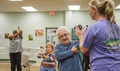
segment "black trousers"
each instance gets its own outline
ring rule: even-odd
[[[21,52],[16,52],[18,53],[10,53],[10,59],[11,67],[11,71],[16,71],[16,67],[17,67],[17,71],[22,71],[21,62]]]
[[[83,69],[84,71],[88,71],[90,62],[89,57],[90,56],[83,55],[84,58],[82,62]]]

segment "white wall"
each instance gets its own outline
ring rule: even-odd
[[[76,25],[80,24],[84,26],[87,25],[89,25],[95,22],[96,21],[92,20],[90,16],[88,11],[66,11],[64,12],[55,12],[57,13],[53,16],[50,16],[48,12],[44,12],[40,13],[41,12],[33,13],[0,13],[0,32],[1,30],[3,34],[2,41],[0,41],[0,48],[3,48],[9,46],[9,41],[8,39],[4,39],[4,33],[10,33],[11,35],[12,31],[12,30],[17,29],[18,25],[19,26],[22,28],[23,32],[23,47],[32,48],[38,48],[39,50],[39,46],[43,45],[44,46],[46,42],[45,39],[46,41],[46,34],[44,34],[44,38],[43,38],[39,40],[35,39],[34,30],[36,28],[44,28],[44,32],[46,27],[56,27],[63,26],[63,25],[67,26],[70,30],[71,32],[71,28],[72,28]],[[117,24],[120,25],[120,10],[116,10],[115,12],[116,20]],[[35,51],[35,55],[30,59],[33,60],[38,61],[38,58],[37,60],[36,55],[38,51],[37,50],[33,50]],[[31,34],[32,34],[34,38],[33,41],[28,41],[28,35]],[[1,51],[2,51],[3,54],[5,52],[3,51],[1,49],[0,52],[1,53]],[[9,59],[8,57],[4,57]],[[6,53],[8,52],[7,50]],[[1,58],[1,54],[0,54],[0,55]]]
[[[91,18],[88,12],[89,11],[66,11],[65,13],[66,21],[65,19],[65,24],[71,31],[71,27],[72,28],[76,25],[81,24],[82,26],[89,25],[95,21],[91,20]]]
[[[37,40],[35,37],[35,28],[43,28],[45,33],[45,28],[48,27],[57,27],[61,25],[63,25],[63,16],[64,18],[63,14],[64,16],[63,12],[57,12],[54,16],[50,16],[48,12],[45,12],[41,13],[0,13],[0,31],[2,31],[3,35],[2,33],[3,38],[2,36],[2,41],[0,41],[0,47],[4,47],[9,46],[9,40],[4,38],[4,33],[8,33],[12,34],[12,32],[15,28],[16,30],[19,25],[23,31],[23,47],[38,47],[42,45],[44,46],[46,41],[45,40],[46,36],[45,36],[46,34],[44,33],[44,38]],[[32,34],[34,38],[33,41],[28,41],[28,35],[29,35]]]
[[[115,10],[115,18],[116,22],[120,27],[120,10]]]
[[[86,25],[90,25],[94,23],[95,21],[91,19],[91,18],[88,11],[66,11],[65,14],[65,24],[71,31],[71,27],[72,28],[76,25],[81,24],[84,28],[85,26]],[[120,10],[115,10],[115,16],[116,22],[119,26],[120,24]]]
[[[92,20],[90,16],[88,11],[68,11],[64,12],[55,12],[57,13],[53,16],[50,16],[48,12],[44,12],[40,13],[39,12],[35,13],[0,13],[0,32],[1,30],[3,34],[2,35],[2,41],[0,41],[0,47],[5,47],[9,46],[9,40],[4,38],[4,33],[8,33],[12,34],[12,30],[17,29],[18,25],[19,26],[22,28],[23,32],[23,47],[40,47],[38,46],[43,45],[44,47],[46,40],[46,34],[44,33],[44,37],[45,38],[43,38],[39,40],[36,39],[34,33],[35,35],[34,30],[36,28],[44,28],[44,31],[45,33],[45,28],[48,27],[58,27],[64,25],[65,25],[71,30],[74,26],[78,24],[82,24],[83,26],[88,25],[89,25],[95,22],[96,21]],[[120,14],[120,10],[116,10],[115,13],[116,18],[116,22],[117,22],[119,26],[120,24],[120,17],[119,19]],[[28,41],[28,35],[29,35],[32,34],[34,38],[33,41]]]
[[[36,57],[37,55],[38,50],[39,52],[39,47],[41,46],[45,46],[46,42],[46,38],[45,29],[47,27],[59,27],[59,26],[64,24],[64,17],[63,19],[64,15],[63,13],[65,12],[57,12],[54,16],[50,16],[48,12],[44,12],[40,13],[39,12],[37,13],[0,13],[0,30],[2,33],[2,40],[0,42],[0,59],[9,59],[9,54],[7,53],[9,53],[8,49],[5,48],[8,46],[9,46],[9,40],[4,38],[4,33],[8,33],[12,34],[12,32],[15,28],[16,30],[19,25],[23,31],[23,47],[26,48],[32,48],[34,52],[34,56],[31,57],[30,60],[39,62],[40,60]],[[38,39],[35,38],[35,28],[43,28],[44,30],[44,38]],[[29,41],[28,39],[28,35],[31,35],[29,34],[33,35],[33,41]],[[31,52],[32,54],[32,51]]]

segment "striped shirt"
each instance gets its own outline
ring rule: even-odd
[[[55,55],[54,54],[50,54],[48,55],[45,53],[41,55],[36,56],[39,58],[43,58],[43,61],[42,66],[45,67],[55,67]],[[48,57],[48,59],[44,58],[43,55],[49,56]]]

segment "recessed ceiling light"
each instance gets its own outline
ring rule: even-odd
[[[115,8],[116,9],[120,9],[120,4]]]
[[[27,11],[38,11],[36,9],[30,6],[26,7],[20,7]]]
[[[11,1],[24,1],[22,0],[8,0]]]
[[[68,6],[69,10],[80,10],[80,5],[70,5]]]

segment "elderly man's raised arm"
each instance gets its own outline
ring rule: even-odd
[[[19,31],[18,34],[20,38],[23,38],[22,32],[23,33],[21,29],[19,30],[17,31]]]
[[[13,40],[11,39],[15,37],[19,34],[17,32],[16,34],[15,34],[8,36],[9,40]]]

